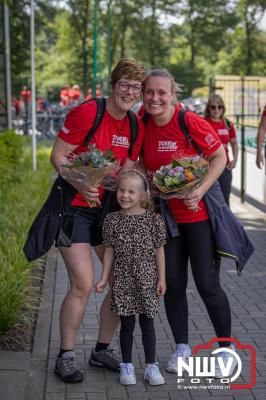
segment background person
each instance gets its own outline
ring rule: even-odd
[[[221,96],[217,94],[212,94],[209,98],[204,112],[205,118],[208,122],[214,129],[218,135],[225,149],[226,155],[227,160],[225,169],[222,173],[218,178],[223,195],[228,206],[229,206],[229,201],[231,189],[232,179],[232,169],[236,167],[238,156],[238,145],[235,131],[234,126],[232,122],[225,118],[225,111],[226,111],[224,102]],[[229,153],[228,144],[230,143],[232,151],[233,158],[231,161],[229,158]]]
[[[156,339],[154,324],[154,318],[159,308],[159,296],[165,294],[165,262],[163,246],[166,242],[166,231],[163,219],[159,215],[144,209],[141,204],[148,201],[148,182],[144,175],[138,170],[132,169],[121,174],[117,191],[117,199],[122,210],[110,214],[105,218],[103,233],[105,248],[103,260],[103,272],[100,280],[96,285],[97,292],[102,292],[107,283],[114,262],[114,274],[112,290],[111,309],[119,314],[121,323],[120,341],[123,363],[120,364],[120,383],[124,385],[137,384],[132,359],[133,336],[135,324],[135,314],[139,314],[139,321],[142,333],[142,341],[144,349],[146,366],[144,375],[144,379],[148,381],[150,385],[160,385],[166,383],[160,372],[155,359]]]
[[[102,95],[102,91],[101,84],[97,84],[96,87],[96,97],[101,97]]]
[[[15,96],[13,96],[12,99],[12,105],[15,111],[15,117],[16,119],[19,118],[21,111],[21,103],[19,99]]]
[[[99,207],[90,208],[89,202],[102,200],[103,191],[95,187],[82,185],[69,181],[78,191],[71,203],[70,209],[66,211],[66,215],[76,217],[72,232],[72,243],[70,247],[59,246],[59,250],[63,258],[68,272],[70,283],[70,288],[63,301],[60,312],[60,351],[56,359],[55,372],[63,381],[71,383],[81,382],[84,378],[83,373],[76,367],[74,349],[76,335],[79,329],[93,285],[93,265],[91,244],[92,240],[92,235],[97,234],[97,221],[100,211]],[[134,166],[142,146],[143,136],[143,128],[142,123],[138,118],[138,135],[132,149],[132,156],[128,155],[130,140],[130,132],[129,119],[127,113],[140,97],[145,72],[143,66],[131,59],[122,59],[113,70],[111,76],[111,95],[106,101],[106,109],[101,123],[88,144],[95,144],[99,150],[111,149],[124,170]],[[80,104],[69,112],[52,149],[51,162],[60,175],[62,171],[62,160],[70,152],[78,154],[88,150],[84,143],[85,138],[92,127],[96,116],[96,100]],[[119,360],[117,355],[109,346],[119,321],[119,317],[110,310],[110,297],[108,293],[101,309],[99,340],[89,361],[94,365],[119,370]],[[97,246],[96,251],[100,258],[103,252],[103,246]]]
[[[20,97],[21,111],[25,113],[29,112],[28,111],[29,106],[31,99],[31,91],[32,90],[28,89],[27,85],[23,85],[22,89],[20,92]]]
[[[71,88],[69,84],[66,84],[60,91],[60,105],[63,107],[68,107],[70,103],[71,95]]]
[[[188,261],[190,261],[193,277],[198,291],[205,305],[217,336],[222,338],[231,336],[231,314],[228,299],[220,283],[220,258],[217,257],[214,239],[205,202],[203,196],[217,179],[224,169],[226,162],[225,150],[215,130],[203,119],[192,112],[186,112],[185,121],[192,139],[202,150],[205,158],[209,159],[209,171],[199,187],[195,189],[183,200],[175,198],[168,199],[168,205],[179,229],[179,236],[169,239],[165,247],[166,263],[166,283],[165,306],[167,318],[174,337],[176,348],[166,365],[166,371],[177,374],[178,368],[178,356],[185,360],[190,356],[191,350],[188,344],[188,305],[186,292],[188,277]],[[173,155],[188,156],[196,156],[198,152],[195,147],[190,145],[178,123],[178,113],[180,106],[174,106],[175,94],[177,87],[171,75],[164,69],[153,69],[147,74],[144,84],[143,102],[146,112],[150,114],[145,131],[143,150],[143,162],[150,177],[162,166],[171,163]],[[230,346],[230,342],[221,342],[221,347]],[[221,353],[221,357],[228,358],[228,352]],[[194,212],[198,205],[200,210]],[[236,367],[233,362],[232,368]]]
[[[70,101],[72,105],[77,105],[81,102],[82,98],[82,97],[79,85],[78,84],[74,84],[72,87],[71,92],[71,96]]]
[[[87,95],[85,99],[86,100],[90,100],[94,97],[93,96],[92,88],[88,88]]]
[[[257,136],[257,144],[256,163],[257,167],[261,169],[265,162],[265,155],[266,151],[264,145],[265,136],[266,132],[266,105],[265,105],[261,118],[258,129]],[[263,147],[264,149],[264,156],[263,153]]]

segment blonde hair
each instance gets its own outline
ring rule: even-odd
[[[176,83],[173,76],[169,73],[167,69],[163,68],[151,68],[146,74],[146,75],[144,83],[144,90],[145,88],[145,82],[147,82],[148,78],[151,77],[161,77],[169,79],[171,86],[171,92],[173,96],[173,100],[172,105],[176,105],[178,102],[177,98],[182,92],[183,91],[180,85]]]
[[[223,112],[221,115],[221,119],[223,119],[226,110],[224,101],[222,97],[218,94],[214,94],[216,93],[212,94],[211,94],[207,102],[204,112],[205,117],[210,117],[210,106],[212,102],[218,102],[223,108]]]
[[[132,177],[135,178],[137,177],[142,181],[143,189],[146,195],[146,199],[142,201],[141,202],[141,206],[150,210],[153,210],[153,203],[151,197],[150,189],[149,184],[147,177],[144,172],[138,169],[137,169],[131,168],[133,169],[126,170],[121,173],[120,174],[120,179],[128,177]]]

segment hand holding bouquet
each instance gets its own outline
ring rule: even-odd
[[[116,174],[119,169],[119,164],[111,150],[102,151],[96,148],[95,144],[88,146],[88,151],[78,154],[78,155],[71,153],[63,160],[63,174],[66,173],[65,176],[76,182],[96,187],[100,185],[107,189],[112,190],[113,181],[112,177]],[[96,207],[96,201],[90,201],[90,207]]]
[[[159,190],[159,196],[165,199],[174,198],[185,199],[190,192],[197,187],[208,172],[209,165],[207,161],[199,156],[195,156],[193,157],[183,157],[173,160],[171,164],[164,166],[157,170],[153,178],[153,182]],[[194,211],[198,211],[198,206]]]

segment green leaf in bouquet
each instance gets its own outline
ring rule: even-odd
[[[178,183],[181,181],[176,177],[169,177],[169,176],[164,178],[164,183],[167,188],[174,188],[178,186]]]
[[[172,168],[174,168],[180,165],[181,164],[177,161],[179,160],[174,159],[172,162]]]
[[[112,150],[108,149],[107,149],[104,154],[104,157],[108,160],[113,161],[115,160],[115,156]]]
[[[184,167],[184,168],[189,166],[193,166],[193,163],[191,157],[183,157],[180,159],[174,159],[172,162],[172,168],[174,168],[178,166]]]

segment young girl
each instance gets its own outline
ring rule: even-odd
[[[142,332],[142,338],[144,349],[146,366],[144,375],[144,379],[148,381],[150,385],[160,385],[165,383],[155,360],[156,339],[154,325],[154,317],[159,308],[159,296],[164,295],[166,289],[165,276],[164,244],[166,243],[166,231],[164,223],[160,216],[143,208],[141,203],[148,200],[148,182],[140,170],[132,169],[121,174],[117,194],[117,199],[122,210],[109,214],[105,219],[103,227],[103,235],[105,247],[102,277],[96,285],[97,292],[101,293],[106,285],[114,263],[114,276],[111,303],[111,309],[119,314],[121,322],[120,343],[123,362],[120,366],[120,383],[124,385],[136,384],[136,379],[132,362],[132,355],[133,335],[135,324],[135,314],[139,314],[139,321]]]

